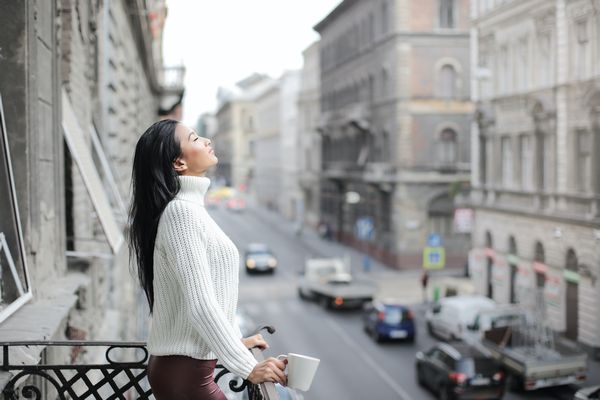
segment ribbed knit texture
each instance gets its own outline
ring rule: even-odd
[[[239,253],[236,247],[209,215],[204,206],[204,197],[211,181],[204,177],[180,176],[181,188],[179,193],[165,208],[159,222],[154,252],[154,308],[147,350],[153,355],[184,355],[202,360],[218,359],[230,372],[247,379],[257,362],[240,340],[242,335],[235,319],[238,298],[239,268]]]

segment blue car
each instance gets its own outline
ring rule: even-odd
[[[368,334],[377,342],[385,340],[403,340],[413,342],[415,338],[416,330],[414,318],[414,314],[408,307],[389,301],[376,301],[365,306],[363,317],[364,330]]]

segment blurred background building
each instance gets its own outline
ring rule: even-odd
[[[218,109],[216,113],[216,128],[213,140],[215,148],[218,152],[219,160],[218,176],[224,180],[225,184],[239,189],[249,187],[253,178],[253,169],[254,157],[250,142],[256,133],[255,108],[255,99],[271,86],[272,78],[262,74],[255,73],[240,81],[232,88],[221,87],[217,93]]]
[[[600,271],[600,48],[600,1],[533,0],[515,1],[472,1],[472,67],[474,74],[472,93],[476,108],[471,137],[473,153],[472,202],[476,209],[475,227],[473,237],[474,249],[471,253],[471,272],[479,292],[503,303],[543,302],[547,309],[549,326],[569,337],[600,351],[600,293],[597,282]]]
[[[314,27],[320,35],[320,76],[321,112],[318,130],[322,136],[322,156],[320,217],[333,231],[337,239],[352,245],[364,247],[355,232],[358,219],[371,221],[374,231],[366,248],[372,255],[390,265],[402,268],[422,266],[422,253],[428,234],[439,234],[446,249],[448,266],[465,265],[470,236],[453,232],[453,215],[456,195],[469,180],[470,147],[469,142],[470,117],[469,6],[468,0],[361,1],[345,0]],[[360,200],[356,205],[345,201],[348,191],[358,193]]]
[[[317,130],[320,116],[320,77],[319,42],[316,42],[303,51],[303,66],[301,73],[300,91],[298,95],[298,133],[299,137],[298,152],[299,183],[302,193],[303,216],[300,221],[315,229],[320,221],[320,190],[319,177],[321,169],[321,137]]]
[[[2,95],[26,256],[33,295],[33,299],[1,323],[0,336],[4,340],[47,340],[51,339],[104,340],[145,338],[147,310],[128,265],[129,254],[124,243],[132,161],[135,143],[143,130],[156,120],[161,100],[169,96],[181,99],[184,68],[165,69],[161,61],[162,33],[167,12],[165,0],[64,0],[60,1],[3,1],[0,16],[0,71],[0,91]],[[41,355],[49,362],[68,363],[76,361],[78,354],[46,354]],[[97,356],[93,351],[79,354],[87,360],[92,360]],[[37,358],[42,348],[29,348],[30,356]]]

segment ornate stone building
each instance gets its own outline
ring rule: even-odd
[[[568,0],[472,1],[472,68],[475,72],[472,88],[477,110],[472,129],[473,169],[472,202],[476,210],[470,268],[476,286],[480,292],[502,303],[536,301],[546,306],[549,326],[566,336],[598,350],[600,343],[600,218],[600,0]]]
[[[321,137],[317,130],[320,113],[320,79],[319,56],[319,42],[315,42],[303,52],[304,63],[301,72],[301,85],[298,100],[298,125],[299,133],[298,153],[299,183],[302,193],[302,211],[304,215],[303,223],[314,228],[318,226],[320,220],[319,199],[319,176],[321,169]]]
[[[320,35],[320,73],[321,111],[319,129],[322,136],[321,219],[331,227],[339,240],[368,249],[376,257],[393,266],[404,268],[414,268],[422,266],[422,254],[428,233],[441,234],[447,254],[447,264],[464,266],[470,237],[453,232],[454,197],[469,180],[470,156],[469,129],[472,107],[469,98],[470,73],[469,54],[469,9],[467,0],[345,0],[314,27]],[[356,236],[356,223],[359,219],[372,222],[374,233],[369,243],[361,243]],[[361,201],[353,205],[345,201],[348,192],[358,192]]]
[[[127,247],[124,240],[134,146],[142,130],[156,121],[161,95],[182,95],[182,79],[165,81],[172,71],[181,77],[182,69],[165,71],[162,64],[162,33],[167,11],[164,0],[31,0],[33,1],[0,1],[0,93],[2,97],[7,139],[14,180],[15,206],[21,221],[22,244],[9,243],[11,255],[23,254],[22,266],[27,270],[26,301],[18,304],[3,296],[11,275],[6,273],[8,252],[0,248],[0,336],[2,341],[43,340],[144,340],[148,315],[134,275],[130,274]],[[63,364],[96,360],[97,352],[45,350],[41,345],[23,349],[13,362],[38,360]],[[6,217],[9,210],[6,193],[14,191],[2,185],[0,232],[10,232]],[[7,164],[1,163],[0,176],[8,175]],[[51,399],[54,394],[43,390],[41,397]],[[5,384],[8,373],[2,372],[0,379]]]

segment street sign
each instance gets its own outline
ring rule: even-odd
[[[442,247],[425,247],[423,254],[423,269],[441,269],[445,267],[445,249]]]
[[[373,235],[374,225],[373,218],[369,217],[362,217],[357,219],[355,224],[356,226],[356,230],[358,239],[363,240],[371,240]]]
[[[459,233],[471,233],[473,229],[473,223],[474,213],[472,209],[464,208],[457,208],[454,212],[454,232]]]
[[[430,247],[441,247],[442,245],[442,240],[440,235],[438,234],[432,233],[434,234],[429,234],[427,238],[427,246]]]

